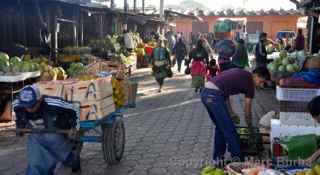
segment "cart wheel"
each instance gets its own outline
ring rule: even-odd
[[[123,120],[119,117],[118,116],[112,124],[103,124],[102,127],[103,134],[102,147],[104,159],[108,164],[113,165],[119,163],[122,157],[124,152],[125,142],[125,130]]]

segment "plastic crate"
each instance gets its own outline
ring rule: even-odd
[[[239,136],[240,141],[240,145],[242,153],[246,156],[256,156],[260,157],[263,156],[264,147],[263,146],[264,142],[263,141],[263,133],[260,133],[260,129],[258,128],[250,128],[250,129],[246,127],[237,127],[236,129]],[[246,131],[245,133],[241,132],[243,131],[244,128]]]
[[[280,118],[281,124],[290,126],[294,125],[295,126],[306,126],[319,127],[320,125],[317,121],[315,121],[309,113],[297,112],[280,112]]]
[[[304,102],[298,101],[299,102],[291,101],[281,101],[279,102],[280,108],[280,112],[308,112],[308,107],[307,109],[308,102]]]
[[[289,101],[304,102],[308,102],[312,100],[312,98],[316,97],[316,96],[320,95],[320,88],[315,89],[297,88],[284,88],[277,86],[276,90],[276,94],[277,100],[282,101]]]

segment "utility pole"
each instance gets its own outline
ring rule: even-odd
[[[145,11],[145,0],[142,0],[142,12],[144,15]]]
[[[159,11],[160,15],[160,20],[162,21],[166,20],[164,18],[164,0],[160,0],[160,13]]]
[[[127,0],[124,0],[124,11],[127,12],[128,12],[128,5]]]
[[[134,12],[136,13],[137,4],[137,0],[134,0]]]
[[[125,15],[124,19],[123,30],[125,30],[126,32],[127,28],[127,24],[128,18],[127,14],[128,10],[128,5],[127,0],[124,0],[124,10],[125,14],[124,17]]]

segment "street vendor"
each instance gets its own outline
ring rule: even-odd
[[[313,119],[319,123],[320,123],[320,96],[318,96],[314,98],[308,103],[308,110],[313,118]],[[311,156],[305,161],[310,164],[320,158],[320,149],[318,150]]]
[[[212,121],[216,125],[214,140],[214,154],[213,156],[214,160],[222,160],[226,151],[226,145],[228,145],[228,149],[231,154],[232,158],[238,158],[242,161],[244,158],[240,149],[240,145],[237,132],[236,131],[235,125],[232,120],[231,114],[234,113],[230,104],[229,98],[231,95],[244,94],[245,96],[244,112],[247,125],[250,127],[252,126],[252,100],[255,94],[255,87],[259,87],[263,86],[267,79],[271,78],[267,69],[262,67],[256,69],[251,73],[245,70],[238,68],[233,68],[225,71],[212,78],[212,79],[205,83],[205,87],[201,94],[201,98],[202,102],[206,108]],[[230,112],[227,106],[230,105]]]
[[[159,86],[159,88],[158,92],[161,92],[164,83],[164,79],[167,77],[171,77],[172,75],[171,66],[170,53],[169,49],[165,47],[164,41],[164,37],[160,37],[157,42],[157,47],[153,49],[151,56],[151,58],[153,74]]]
[[[76,121],[79,116],[79,111],[74,104],[65,101],[59,98],[41,95],[39,89],[36,85],[28,85],[22,89],[17,100],[13,104],[13,108],[16,115],[16,119],[17,135],[21,136],[24,134],[18,129],[61,129],[68,130],[76,127]],[[72,168],[72,172],[80,172],[80,158],[72,152],[73,145],[67,135],[51,133],[30,133],[27,138],[27,156],[28,166],[26,171],[26,175],[53,175],[56,167],[57,163],[61,162],[66,166]]]

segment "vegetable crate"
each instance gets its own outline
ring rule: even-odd
[[[264,153],[264,145],[269,143],[263,141],[263,136],[268,136],[268,134],[261,133],[259,128],[238,127],[237,127],[236,129],[240,139],[240,144],[241,150],[245,157],[246,156],[251,156],[258,157],[262,158]]]

